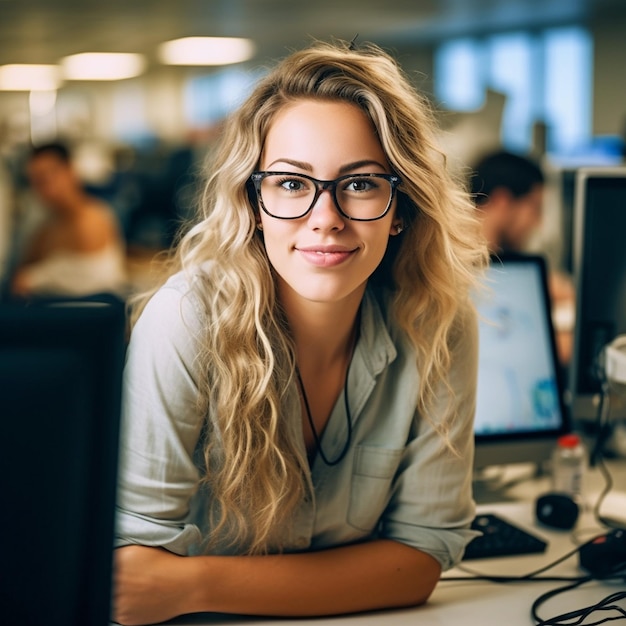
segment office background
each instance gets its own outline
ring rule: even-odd
[[[420,88],[435,96],[437,52],[443,44],[463,38],[485,39],[494,34],[524,34],[536,38],[546,30],[562,27],[580,27],[589,33],[592,76],[591,130],[595,134],[622,134],[626,95],[621,62],[626,55],[622,33],[626,18],[626,6],[621,0],[576,0],[566,3],[525,0],[448,2],[392,0],[383,4],[371,0],[335,2],[322,0],[312,5],[286,0],[186,1],[146,0],[130,3],[80,4],[67,0],[51,3],[40,0],[20,2],[0,1],[0,65],[18,63],[54,64],[66,56],[81,52],[134,52],[146,55],[146,72],[137,79],[107,85],[81,81],[65,83],[59,92],[59,103],[69,99],[67,117],[77,117],[81,106],[82,122],[92,122],[89,132],[99,138],[124,133],[124,126],[139,122],[144,131],[168,140],[180,140],[197,120],[189,119],[191,112],[185,105],[189,80],[207,74],[206,69],[164,67],[156,57],[159,43],[176,37],[206,35],[248,37],[254,41],[255,53],[244,69],[262,66],[309,41],[311,37],[359,37],[393,49],[408,72],[420,73]],[[0,114],[5,122],[24,102],[24,94],[4,92],[0,101]],[[579,59],[572,57],[560,69],[562,74],[586,71]],[[481,76],[459,75],[457,81],[481,83]],[[538,68],[529,83],[540,83],[543,79]],[[46,109],[43,101],[34,105],[35,115]],[[129,104],[125,121],[119,119],[125,104]],[[520,67],[509,66],[512,74]],[[509,49],[517,45],[510,40]]]
[[[167,140],[181,140],[196,121],[185,102],[189,81],[208,73],[207,68],[164,67],[157,58],[157,47],[161,42],[179,37],[204,35],[248,37],[254,42],[255,55],[242,66],[247,69],[264,66],[291,49],[303,46],[313,37],[334,37],[369,39],[395,51],[408,72],[420,73],[419,85],[427,93],[436,95],[437,54],[442,45],[464,38],[486,39],[495,34],[524,35],[536,38],[553,28],[579,27],[589,33],[592,74],[591,130],[595,135],[623,134],[626,93],[622,69],[626,48],[622,35],[626,17],[626,5],[620,0],[573,0],[568,3],[526,0],[448,2],[392,0],[383,4],[370,0],[336,2],[321,0],[312,5],[288,0],[180,0],[141,0],[133,3],[81,4],[68,0],[51,3],[40,0],[24,2],[0,1],[0,65],[19,63],[55,64],[68,55],[83,52],[134,52],[146,55],[146,71],[138,78],[106,85],[85,81],[65,81],[58,93],[59,107],[67,100],[75,101],[63,113],[77,118],[81,99],[83,122],[93,122],[89,132],[98,138],[124,134],[123,103],[129,104],[126,116],[140,122],[144,130]],[[5,123],[24,102],[24,93],[3,92],[0,99],[0,114]],[[587,71],[573,55],[560,69],[560,74]],[[459,74],[456,81],[482,83],[481,75]],[[44,101],[33,105],[35,115],[44,111]],[[539,67],[529,84],[542,82]],[[520,73],[520,66],[509,65],[510,73]],[[507,43],[511,51],[517,44],[512,40]]]
[[[22,169],[29,145],[60,138],[73,145],[84,181],[115,208],[128,242],[128,262],[136,287],[141,288],[154,253],[170,244],[178,224],[192,211],[203,164],[223,118],[272,62],[315,38],[372,41],[391,51],[440,113],[443,132],[441,138],[456,166],[467,165],[481,152],[500,145],[541,158],[550,183],[545,202],[544,224],[533,245],[559,263],[563,242],[560,172],[576,166],[623,163],[626,134],[626,37],[626,4],[625,0],[320,0],[311,4],[294,0],[133,0],[98,3],[87,0],[0,0],[0,162],[7,192],[0,188],[0,270],[2,274],[3,240],[14,256],[33,227],[37,212]],[[493,607],[493,590],[441,586],[426,609],[439,624],[457,623],[471,616],[475,623],[487,623],[493,613],[505,610],[522,624],[532,600],[541,592],[529,587],[511,597],[497,588],[502,603]],[[168,65],[159,57],[162,42],[188,36],[228,36],[249,38],[255,51],[247,61],[214,66]],[[12,64],[59,65],[67,56],[87,52],[124,52],[144,55],[127,77],[114,80],[71,78],[60,69],[38,76],[45,82],[27,84],[26,68],[16,68],[19,86],[10,83]],[[496,510],[528,526],[534,523],[532,500],[549,487],[546,476],[532,482],[502,475],[502,483],[524,491],[512,495],[523,503],[504,504]],[[550,533],[551,551],[538,566],[570,549],[566,534]],[[493,572],[533,570],[536,561],[493,562]],[[623,493],[607,498],[609,511],[624,512]],[[415,623],[414,612],[395,612],[393,624]],[[356,623],[378,623],[381,616],[376,615],[350,618]],[[595,494],[602,487],[596,471],[587,492]],[[21,560],[21,545],[16,545],[16,563]],[[577,571],[571,561],[564,573]],[[577,607],[591,600],[577,597]],[[593,521],[589,510],[584,524]]]
[[[459,166],[470,163],[479,153],[497,145],[542,157],[547,168],[623,161],[626,126],[626,83],[624,79],[626,4],[621,0],[532,1],[528,0],[447,2],[394,0],[384,3],[371,0],[305,3],[282,0],[142,0],[137,2],[77,3],[72,0],[22,2],[2,0],[0,8],[0,150],[16,187],[13,219],[27,229],[21,160],[26,145],[60,137],[72,143],[85,181],[115,206],[133,252],[169,246],[178,223],[193,209],[199,169],[224,116],[245,95],[256,78],[279,57],[316,39],[340,38],[374,42],[391,51],[439,111],[444,132],[441,140]],[[212,66],[168,65],[161,58],[160,43],[187,36],[245,37],[251,41],[251,58],[237,63]],[[142,55],[123,80],[99,80],[71,77],[67,56],[88,52],[122,52]],[[13,64],[44,64],[58,67],[50,82],[28,83],[23,65],[17,68],[19,87],[8,79]],[[558,256],[558,219],[547,207],[544,231],[535,245]]]

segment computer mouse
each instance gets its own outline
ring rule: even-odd
[[[567,494],[552,492],[543,495],[537,498],[535,509],[536,516],[538,521],[547,526],[563,530],[568,530],[574,527],[579,515],[579,507],[572,497]]]
[[[595,578],[610,578],[616,576],[626,576],[626,529],[614,529],[605,534],[597,537],[582,545],[579,550],[579,565]]]

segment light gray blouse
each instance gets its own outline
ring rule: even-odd
[[[285,530],[287,552],[327,548],[379,536],[405,543],[433,556],[447,570],[461,559],[465,545],[476,533],[468,529],[475,512],[471,491],[473,456],[473,423],[477,369],[477,326],[473,317],[453,355],[451,382],[455,395],[450,403],[449,393],[443,389],[429,421],[416,412],[418,379],[414,350],[389,318],[389,310],[367,289],[361,308],[361,328],[348,379],[349,407],[354,427],[350,449],[340,464],[328,467],[318,455],[313,462],[309,472],[314,497],[301,505],[291,528]],[[200,449],[203,418],[196,410],[197,392],[196,339],[204,321],[200,307],[195,304],[184,275],[175,275],[152,297],[133,330],[126,362],[117,519],[117,546],[132,544],[160,546],[180,555],[197,554],[208,531],[206,519],[211,502],[210,493],[197,487],[202,470]],[[339,397],[320,440],[327,458],[336,459],[346,442],[347,429],[344,399]],[[285,425],[296,439],[305,459],[300,399],[295,384],[287,395],[284,413]],[[448,413],[456,413],[448,436],[458,454],[453,454],[433,427],[432,421],[445,420]]]

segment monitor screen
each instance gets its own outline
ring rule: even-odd
[[[563,387],[556,352],[547,285],[545,260],[539,255],[493,258],[486,279],[486,292],[476,295],[475,300],[479,316],[479,364],[476,413],[475,417],[476,469],[491,465],[528,462],[539,464],[549,458],[558,436],[569,430],[569,422],[563,401]]]
[[[602,349],[618,335],[626,333],[626,167],[616,168],[583,168],[577,171],[575,206],[574,257],[574,273],[576,292],[576,320],[574,332],[574,347],[570,373],[569,390],[571,397],[573,418],[578,419],[591,419],[596,417],[598,395],[601,389],[600,358]],[[612,406],[614,417],[626,411],[617,400]]]
[[[0,306],[0,477],[3,503],[0,531],[5,540],[2,552],[3,583],[0,592],[2,623],[56,626],[107,626],[109,621],[121,382],[125,343],[125,313],[123,304],[112,300],[103,302],[53,302],[24,305],[8,304]]]

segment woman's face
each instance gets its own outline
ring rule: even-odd
[[[268,257],[279,278],[279,291],[282,299],[295,297],[317,302],[339,302],[350,297],[362,298],[367,280],[382,260],[390,235],[396,233],[395,202],[384,217],[376,221],[362,222],[346,219],[337,209],[330,190],[321,193],[311,211],[301,218],[289,220],[275,218],[258,209]],[[379,141],[369,120],[359,108],[348,103],[303,99],[287,106],[279,112],[270,127],[260,161],[260,170],[304,174],[322,180],[332,180],[344,175],[369,173],[390,174],[391,170]]]

